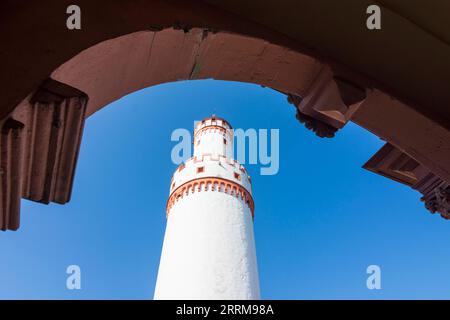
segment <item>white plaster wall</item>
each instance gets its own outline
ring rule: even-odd
[[[216,191],[201,191],[187,196],[175,203],[170,212],[168,219],[154,297],[156,299],[260,299],[259,285],[252,216],[249,208],[241,199],[225,193]]]

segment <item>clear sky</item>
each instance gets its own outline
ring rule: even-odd
[[[419,200],[420,194],[402,185],[360,168],[384,143],[379,139],[351,122],[332,139],[320,139],[296,121],[294,107],[287,103],[285,96],[268,88],[240,83],[205,80],[170,83],[145,89],[122,98],[87,119],[80,152],[71,202],[63,206],[55,204],[45,205],[22,200],[21,228],[15,232],[0,232],[0,298],[59,299],[152,299],[166,222],[165,211],[171,176],[176,167],[171,161],[170,152],[175,143],[169,138],[175,128],[193,129],[193,120],[199,120],[214,113],[228,120],[235,128],[280,129],[280,171],[274,176],[261,176],[258,165],[245,165],[252,176],[254,198],[256,206],[254,223],[262,299],[357,299],[450,298],[450,269],[449,222],[429,213]],[[81,267],[81,290],[67,290],[66,285],[66,267],[73,264]],[[373,264],[381,267],[381,290],[368,290],[366,286],[366,267]]]

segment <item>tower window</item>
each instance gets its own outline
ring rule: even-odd
[[[241,179],[241,178],[240,174],[235,172],[234,174],[234,178],[240,181]]]
[[[197,169],[197,173],[201,173],[204,172],[204,167],[202,166],[203,167],[198,167]]]
[[[226,146],[227,142],[227,141],[224,137],[223,141]]]
[[[198,139],[197,142],[197,147],[200,143],[200,139]]]

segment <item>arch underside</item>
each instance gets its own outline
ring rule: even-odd
[[[63,204],[70,200],[73,178],[85,119],[103,107],[129,93],[158,84],[183,80],[212,79],[255,83],[284,93],[297,110],[297,119],[321,137],[331,137],[349,121],[354,121],[387,141],[396,155],[384,152],[364,167],[417,189],[436,203],[436,188],[447,193],[450,177],[450,149],[439,147],[450,138],[448,131],[384,92],[359,81],[316,58],[260,38],[224,32],[214,32],[201,28],[185,30],[169,28],[158,31],[141,31],[101,42],[81,52],[57,68],[41,86],[29,94],[2,122],[2,167],[9,173],[2,176],[0,228],[14,230],[19,227],[20,198],[24,198],[44,203],[55,202]],[[448,217],[448,209],[440,204],[432,207],[444,217]],[[407,115],[405,123],[400,129],[396,122]]]

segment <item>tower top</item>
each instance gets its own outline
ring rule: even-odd
[[[194,153],[193,157],[187,160],[177,168],[172,178],[169,199],[167,205],[167,215],[175,203],[186,195],[197,191],[208,190],[214,191],[219,190],[224,193],[228,193],[241,198],[250,209],[252,216],[254,212],[254,205],[251,193],[251,180],[244,166],[234,159],[233,154],[233,131],[229,122],[222,118],[213,115],[197,123],[194,130]]]
[[[196,123],[194,130],[194,134],[195,134],[203,128],[209,126],[215,126],[222,127],[227,130],[232,129],[232,127],[228,121],[220,117],[217,117],[214,113],[211,117],[207,117]]]
[[[197,123],[194,130],[194,156],[210,155],[223,156],[232,159],[233,157],[233,132],[230,123],[224,119],[213,115],[210,117],[205,118]]]

